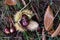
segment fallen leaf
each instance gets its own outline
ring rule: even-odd
[[[53,27],[53,20],[54,18],[52,10],[50,7],[50,5],[49,5],[46,10],[44,17],[44,26],[47,32],[48,31]]]
[[[60,36],[60,31],[59,34]]]
[[[53,34],[55,30],[51,29],[53,30],[48,31],[48,34],[52,35]]]
[[[53,34],[52,33],[51,37],[57,37],[55,36],[59,35],[60,31],[60,23],[57,28]]]

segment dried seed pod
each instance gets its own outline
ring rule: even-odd
[[[52,28],[53,24],[53,20],[54,18],[52,10],[50,7],[51,6],[48,6],[45,13],[44,18],[44,26],[47,31],[48,31]]]
[[[30,21],[29,25],[27,27],[28,30],[33,31],[38,29],[39,24],[38,23],[34,21]]]
[[[5,4],[12,6],[11,5],[13,6],[17,4],[17,1],[15,0],[5,0]]]
[[[14,16],[14,18],[15,22],[20,21],[22,17],[22,14],[26,14],[29,18],[29,19],[34,15],[32,11],[27,9],[26,9],[22,11],[18,11]]]
[[[32,19],[30,18],[34,15],[33,12],[27,9],[26,9],[22,11],[21,10],[17,12],[14,16],[14,19],[16,23],[15,24],[16,31],[17,30],[22,32],[26,30],[26,29],[22,27],[21,23],[18,23],[21,21],[22,17],[23,14],[27,15],[28,19]],[[26,23],[25,19],[24,20]],[[24,18],[24,17],[23,16],[23,18]],[[24,25],[25,25],[25,24],[24,23]],[[27,25],[28,25],[28,24],[27,23]]]
[[[17,31],[24,32],[26,30],[23,28],[22,27],[19,23],[15,23],[15,25],[14,25]]]
[[[59,24],[56,30],[51,36],[52,37],[57,37],[55,36],[59,35],[60,29],[60,24]]]
[[[27,9],[25,10],[23,10],[22,13],[27,15],[29,18],[29,19],[34,15],[32,11]]]

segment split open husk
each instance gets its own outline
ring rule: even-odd
[[[14,16],[15,23],[16,21],[17,23],[19,19],[20,21],[22,17],[22,14],[26,14],[29,18],[30,20],[33,15],[34,15],[32,11],[27,9],[26,9],[22,11],[18,11]]]
[[[26,31],[27,30],[23,28],[19,23],[15,23],[15,25],[14,25],[17,31],[22,32]]]

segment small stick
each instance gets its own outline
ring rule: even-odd
[[[46,37],[44,33],[45,33],[44,30],[44,29],[43,27],[42,34],[42,40],[46,40]]]
[[[32,10],[33,10],[35,15],[36,15],[37,20],[39,21],[39,19],[38,15],[34,9],[32,5],[31,4]]]
[[[20,11],[24,10],[30,3],[30,2],[26,4]]]
[[[24,6],[26,6],[26,2],[23,0],[21,0]]]

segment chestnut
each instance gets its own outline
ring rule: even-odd
[[[10,31],[8,27],[7,26],[4,30],[5,35],[6,34],[10,34]]]
[[[24,27],[28,26],[29,22],[28,16],[24,14],[23,14],[20,22],[23,27]]]
[[[5,4],[12,6],[16,5],[17,3],[17,1],[15,0],[5,0]]]
[[[11,27],[10,29],[10,33],[14,33],[16,31],[15,27]]]

